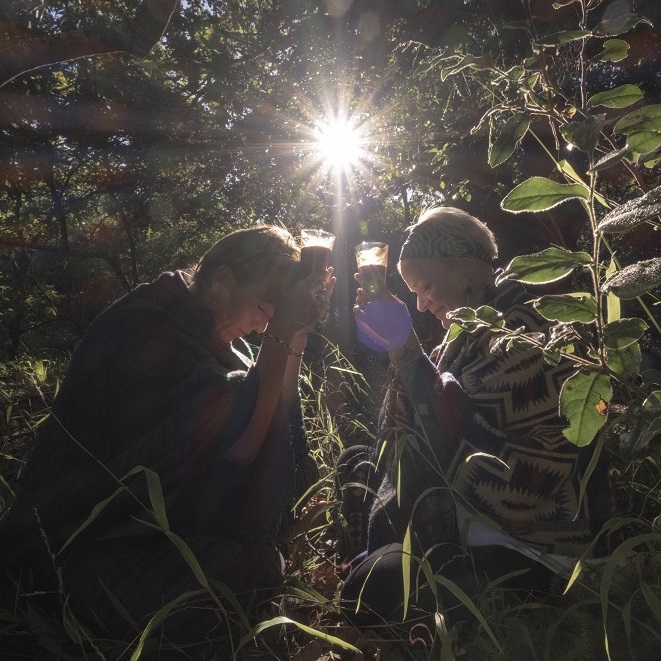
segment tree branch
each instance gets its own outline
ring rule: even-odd
[[[2,49],[2,58],[0,58],[0,88],[20,76],[38,69],[86,57],[123,52],[139,57],[144,57],[162,37],[176,8],[178,0],[143,0],[137,9],[134,19],[124,26],[97,29],[92,32],[82,29],[30,39],[17,39]]]

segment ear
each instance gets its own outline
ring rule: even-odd
[[[221,265],[214,271],[211,282],[210,292],[212,301],[226,302],[229,297],[229,293],[236,285],[236,281],[232,269],[226,265]]]

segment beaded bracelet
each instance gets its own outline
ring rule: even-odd
[[[262,335],[264,338],[269,339],[281,345],[287,349],[289,355],[294,356],[298,358],[302,358],[303,353],[299,353],[294,351],[285,341],[275,336],[265,332]]]

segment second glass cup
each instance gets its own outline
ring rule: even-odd
[[[362,242],[355,247],[356,260],[358,269],[362,282],[362,287],[370,296],[378,292],[379,282],[385,282],[388,262],[388,244],[380,242]]]

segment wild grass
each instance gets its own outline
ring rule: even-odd
[[[622,659],[647,661],[661,656],[661,453],[657,444],[635,454],[623,447],[614,447],[613,478],[621,517],[608,523],[609,529],[627,530],[627,539],[603,566],[572,577],[558,578],[551,595],[543,601],[515,603],[496,581],[470,598],[476,617],[448,626],[440,603],[434,626],[397,623],[370,631],[359,631],[344,621],[337,604],[343,573],[338,546],[343,527],[334,469],[338,454],[349,444],[373,441],[376,435],[375,417],[380,397],[377,379],[366,375],[329,343],[318,361],[305,372],[302,387],[304,415],[311,450],[321,476],[297,504],[286,550],[286,573],[282,593],[274,599],[243,601],[210,577],[206,577],[183,540],[172,538],[198,578],[199,587],[164,605],[129,643],[96,638],[79,622],[61,589],[54,612],[41,607],[39,594],[17,600],[0,611],[0,648],[3,659],[284,659],[299,661],[335,661],[369,659],[451,660],[532,659],[540,661]],[[66,369],[66,356],[25,357],[0,365],[0,517],[10,506],[23,463]],[[205,640],[189,646],[175,646],[163,635],[160,624],[174,614],[211,608],[219,623]],[[158,476],[151,476],[151,498],[157,524],[161,500]],[[423,579],[451,588],[442,576],[434,576],[427,567]],[[411,562],[424,566],[424,559],[411,557]]]

